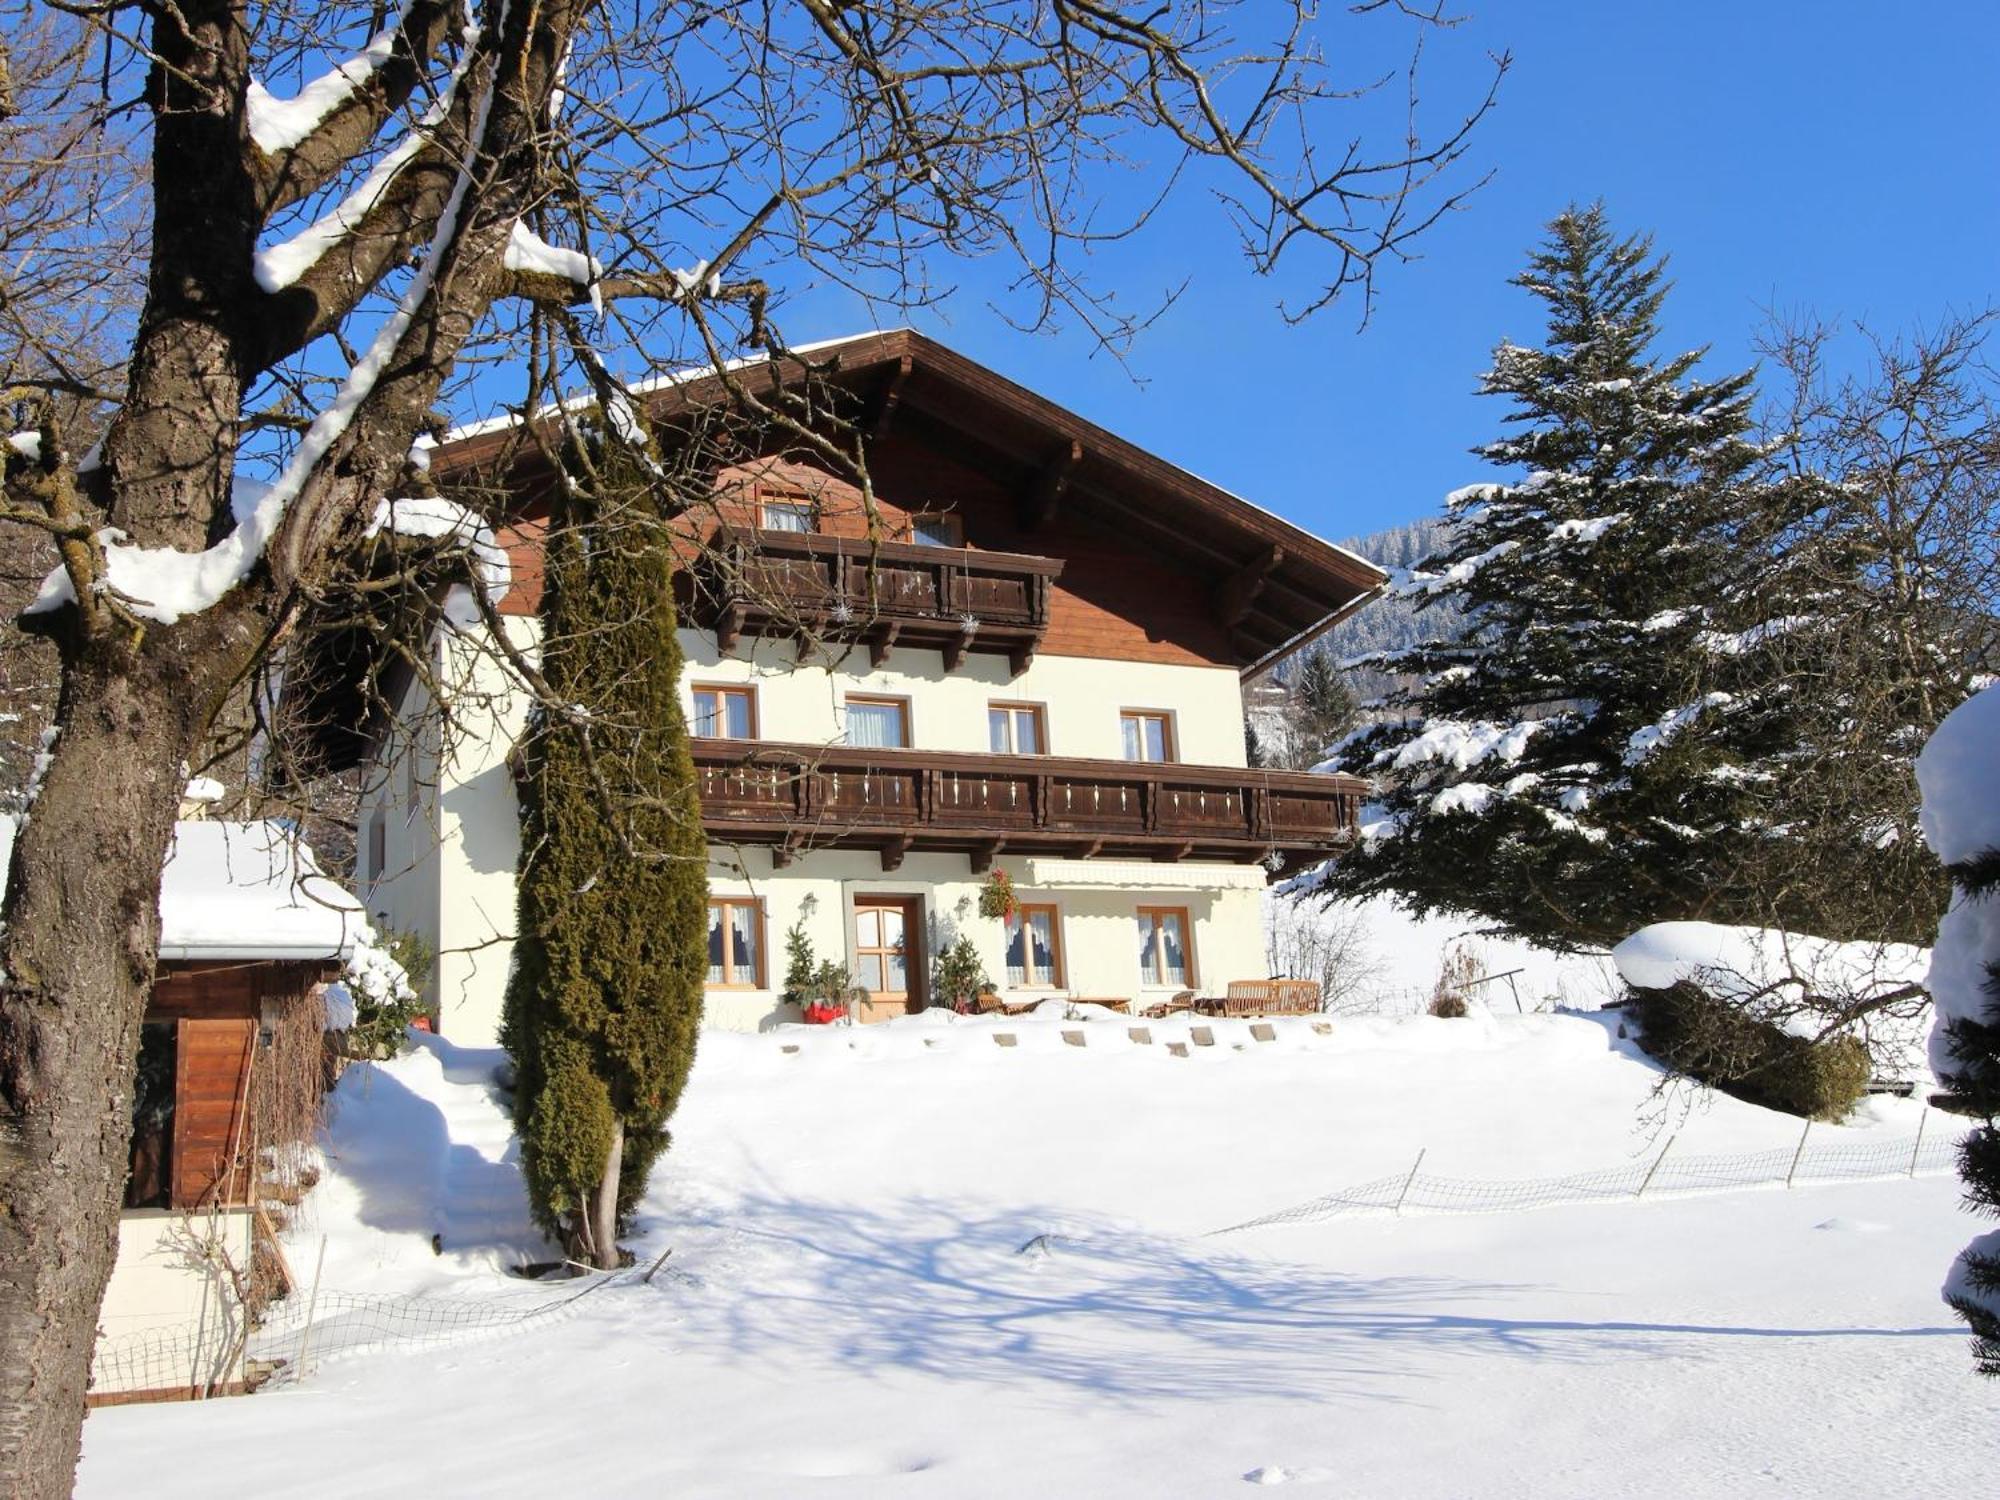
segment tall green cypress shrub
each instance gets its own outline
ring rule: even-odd
[[[706,861],[687,733],[677,689],[683,666],[672,594],[672,553],[647,486],[630,460],[604,454],[585,486],[558,491],[546,546],[540,669],[556,705],[536,708],[525,739],[516,943],[501,1036],[517,1067],[516,1119],[533,1213],[574,1258],[608,1268],[617,1264],[616,1225],[639,1200],[692,1064],[707,962]]]

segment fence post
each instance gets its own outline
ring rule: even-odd
[[[1392,1211],[1398,1215],[1424,1159],[1428,1148],[1421,1148],[1415,1162],[1406,1178]]]
[[[1648,1170],[1635,1195],[1635,1199],[1642,1198],[1644,1194],[1677,1138],[1677,1133],[1671,1135],[1658,1157]]]
[[[1917,1168],[1928,1111],[1928,1103],[1920,1112],[1916,1136],[1911,1155],[1908,1176],[1913,1179]]]
[[[301,1333],[299,1353],[299,1367],[295,1378],[303,1380],[306,1373],[306,1364],[314,1322],[314,1316],[328,1238],[323,1234],[317,1258],[314,1279],[308,1302],[306,1321]]]
[[[1812,1122],[1811,1118],[1807,1117],[1786,1176],[1785,1186],[1788,1190],[1792,1187],[1795,1174],[1804,1150]]]

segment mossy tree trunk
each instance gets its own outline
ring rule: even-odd
[[[528,1187],[536,1219],[577,1259],[606,1269],[618,1265],[617,1224],[637,1203],[692,1064],[707,964],[706,858],[678,684],[684,663],[677,639],[669,540],[639,470],[630,460],[607,459],[554,503],[542,613],[542,698],[527,735],[515,960],[507,994],[503,1039],[519,1070],[516,1110]]]

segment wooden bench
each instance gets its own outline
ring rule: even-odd
[[[1043,998],[1016,1003],[1007,1002],[998,993],[984,992],[975,997],[974,1014],[999,1014],[1009,1017],[1016,1017],[1029,1013],[1043,1003]]]
[[[1222,1017],[1319,1014],[1321,1007],[1321,987],[1317,981],[1293,979],[1240,980],[1229,983],[1225,997],[1194,1000],[1194,1008],[1203,1015]]]

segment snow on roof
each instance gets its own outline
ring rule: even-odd
[[[626,393],[642,396],[683,384],[765,363],[773,356],[761,352],[724,361],[719,367],[708,363],[688,366],[624,384]],[[518,413],[510,411],[449,428],[439,445],[420,439],[422,447],[443,446],[514,427],[522,421]],[[816,354],[892,332],[915,332],[906,328],[871,329],[849,335],[787,346],[787,353],[795,355]],[[533,415],[538,418],[553,416],[565,411],[580,414],[599,404],[595,393],[582,393],[543,404]]]
[[[245,960],[346,961],[370,938],[362,906],[344,887],[321,871],[310,848],[281,822],[178,821],[162,878],[160,957],[164,960],[241,959]],[[4,886],[17,826],[13,818],[0,818],[0,886]]]

